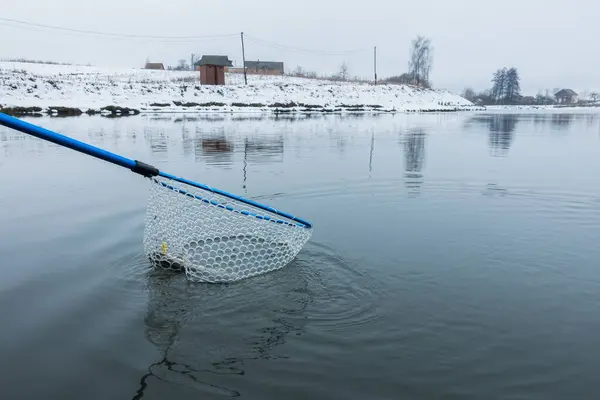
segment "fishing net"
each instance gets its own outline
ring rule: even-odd
[[[161,268],[185,273],[189,280],[201,282],[232,282],[279,269],[291,262],[311,236],[312,229],[296,221],[214,192],[166,179],[153,177],[147,210],[144,240],[144,249],[153,264]]]

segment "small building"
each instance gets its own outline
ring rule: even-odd
[[[556,102],[559,104],[572,104],[577,102],[578,98],[578,94],[574,91],[570,89],[563,89],[561,90],[555,94]]]
[[[521,98],[520,103],[522,105],[535,105],[536,103],[536,99],[532,96],[525,96]]]
[[[149,62],[145,64],[145,69],[158,70],[165,70],[163,63],[153,63]]]
[[[200,78],[201,84],[208,85],[225,85],[225,68],[233,66],[232,61],[229,60],[227,56],[213,55],[203,55],[201,59],[194,64],[195,68],[200,71]]]
[[[245,65],[247,73],[251,74],[270,75],[284,75],[284,62],[264,61],[246,61]]]

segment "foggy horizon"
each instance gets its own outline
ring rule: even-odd
[[[571,88],[578,92],[600,90],[600,80],[595,72],[594,51],[578,44],[598,33],[593,19],[598,6],[588,0],[578,1],[576,7],[564,1],[550,0],[506,1],[502,3],[485,4],[471,0],[460,0],[450,3],[433,0],[404,5],[382,0],[350,6],[337,0],[326,2],[310,0],[294,6],[271,0],[260,0],[250,4],[234,0],[225,7],[185,0],[159,1],[155,0],[122,2],[106,0],[100,6],[68,0],[57,0],[51,3],[34,0],[24,0],[11,5],[3,18],[70,29],[103,32],[121,35],[153,36],[161,38],[120,37],[62,31],[0,20],[0,35],[6,39],[0,49],[0,59],[20,58],[113,67],[142,67],[147,59],[173,66],[181,59],[190,60],[191,54],[225,54],[239,66],[242,62],[240,32],[244,31],[246,60],[283,61],[287,72],[298,67],[321,74],[334,74],[345,61],[352,77],[373,78],[373,47],[377,45],[377,70],[379,79],[408,72],[410,42],[419,34],[430,38],[433,47],[432,86],[460,93],[467,86],[479,91],[491,88],[492,74],[501,67],[516,67],[520,72],[522,93],[527,96],[555,88]],[[205,36],[197,39],[163,39],[162,37]]]

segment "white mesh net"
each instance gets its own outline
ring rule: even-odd
[[[144,240],[145,252],[156,267],[185,273],[189,280],[201,282],[232,282],[279,269],[291,262],[311,236],[312,230],[295,221],[230,198],[186,184],[160,178],[153,178],[148,202]]]

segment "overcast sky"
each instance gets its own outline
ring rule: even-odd
[[[373,76],[373,46],[377,46],[379,77],[401,74],[407,70],[410,41],[418,34],[430,37],[434,48],[432,78],[434,86],[459,91],[467,85],[479,90],[489,88],[493,72],[503,66],[519,68],[524,94],[534,94],[545,88],[568,87],[577,90],[600,90],[599,4],[592,0],[423,0],[411,2],[392,0],[347,1],[337,0],[307,0],[294,2],[282,0],[225,1],[185,0],[111,0],[94,1],[76,0],[18,0],[5,7],[0,17],[73,29],[147,36],[188,36],[233,35],[219,38],[170,41],[159,39],[137,39],[61,32],[0,21],[0,58],[27,58],[110,66],[140,67],[148,59],[173,65],[181,58],[189,59],[191,54],[226,54],[239,65],[242,59],[239,33],[244,30],[246,37],[246,59],[284,61],[287,70],[299,66],[325,74],[336,71],[342,62],[347,61],[350,75]]]

